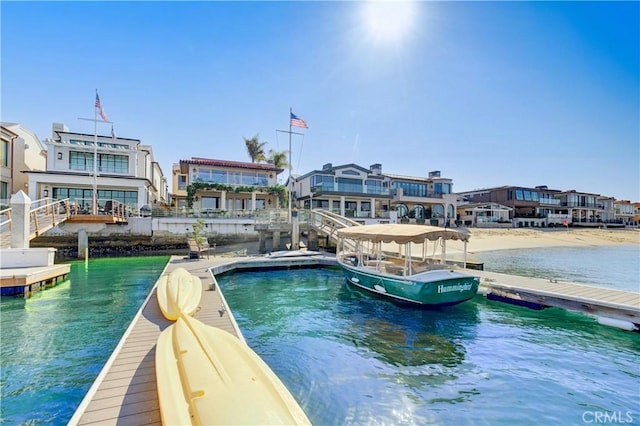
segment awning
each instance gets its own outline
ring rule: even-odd
[[[355,226],[339,229],[337,233],[339,238],[346,238],[354,240],[378,242],[395,242],[399,244],[404,244],[409,242],[416,243],[422,243],[426,240],[433,241],[442,238],[445,240],[452,240],[469,241],[470,237],[468,233],[456,230],[424,225],[402,224],[376,224],[372,225]]]

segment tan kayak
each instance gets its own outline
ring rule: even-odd
[[[174,321],[179,317],[181,311],[188,315],[193,315],[199,306],[202,294],[202,286],[200,278],[191,274],[183,268],[177,268],[168,275],[162,276],[158,282],[157,295],[159,306],[164,316],[168,319]]]
[[[287,389],[262,359],[250,348],[234,336],[223,330],[208,326],[187,315],[181,315],[177,322],[163,331],[158,340],[156,350],[156,376],[162,421],[164,425],[184,425],[188,424],[217,425],[245,424],[260,425],[311,424],[304,412]]]

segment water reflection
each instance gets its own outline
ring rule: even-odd
[[[418,366],[428,364],[440,364],[446,367],[452,367],[464,362],[465,348],[460,339],[473,339],[478,321],[476,306],[472,302],[439,310],[425,310],[404,306],[397,306],[387,300],[373,297],[344,283],[339,294],[340,304],[336,306],[340,314],[351,323],[344,331],[345,337],[358,347],[365,347],[371,350],[375,357],[393,366]]]

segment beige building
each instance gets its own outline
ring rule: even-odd
[[[2,138],[0,152],[0,200],[6,200],[21,189],[33,199],[39,198],[37,194],[29,193],[28,182],[28,176],[25,172],[34,170],[41,171],[46,169],[46,150],[35,133],[17,123],[2,122],[1,127]]]
[[[180,164],[174,164],[172,170],[172,207],[179,211],[188,208],[208,213],[221,212],[247,212],[264,209],[282,207],[281,195],[274,189],[277,185],[277,175],[283,171],[271,164],[241,162],[194,157],[187,160],[180,160]],[[190,185],[194,190],[192,197],[188,196],[188,189]]]

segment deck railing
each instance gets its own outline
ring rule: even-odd
[[[32,202],[32,206],[36,208],[32,208],[29,214],[30,218],[30,238],[35,238],[43,233],[69,218],[72,214],[72,209],[70,208],[69,199],[57,200],[53,201],[49,198],[45,198]]]

